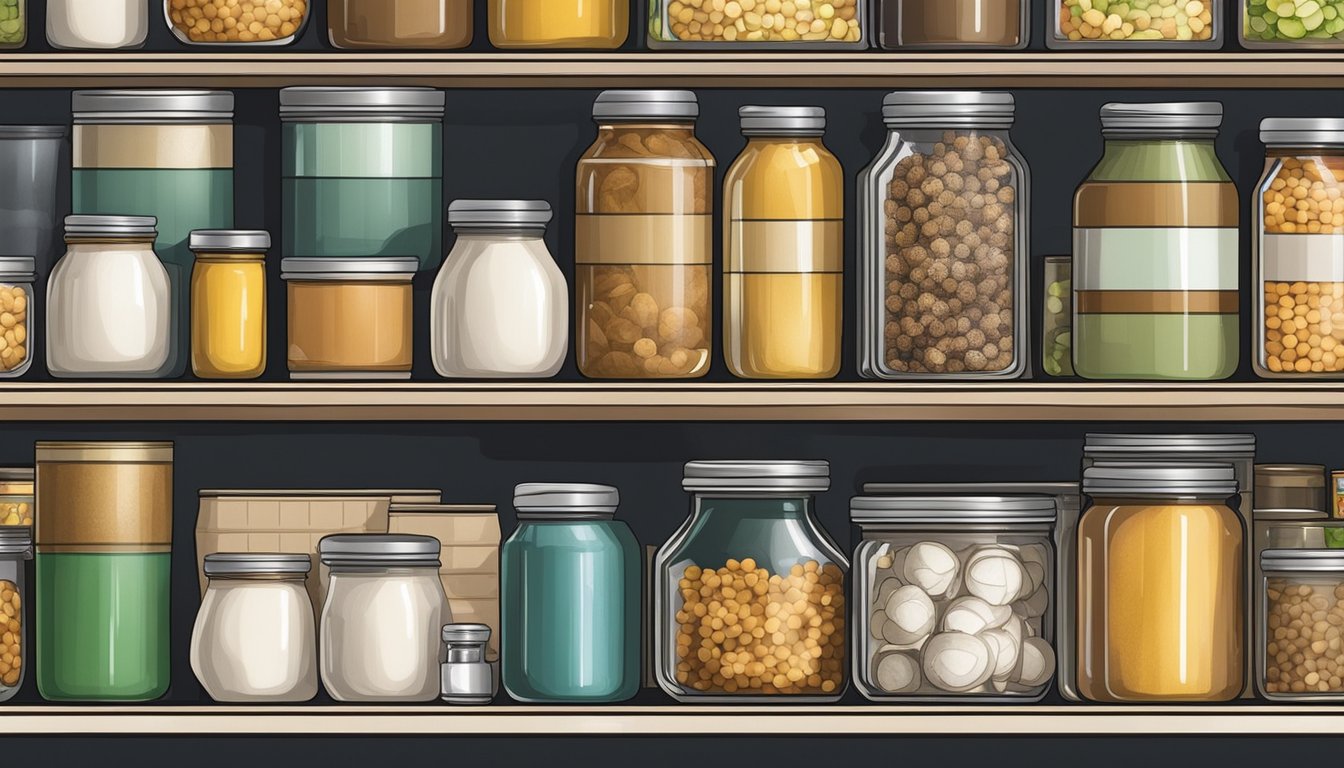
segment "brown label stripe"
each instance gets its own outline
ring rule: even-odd
[[[1239,198],[1234,184],[1219,182],[1182,183],[1176,182],[1099,182],[1085,184],[1078,190],[1075,201],[1074,226],[1081,228],[1164,227],[1237,227],[1239,222]]]
[[[1239,310],[1239,293],[1235,291],[1142,291],[1127,290],[1123,291],[1078,291],[1075,295],[1077,311],[1081,314],[1236,314]]]

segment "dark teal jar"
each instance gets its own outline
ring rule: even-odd
[[[580,484],[521,484],[514,491],[519,527],[503,545],[501,557],[502,605],[501,641],[503,685],[511,697],[522,702],[620,702],[635,696],[640,684],[641,560],[638,542],[626,524],[613,519],[620,499],[617,489],[608,486]]]
[[[280,90],[280,114],[283,125],[282,171],[283,255],[289,257],[353,258],[415,256],[423,270],[437,268],[442,261],[442,123],[445,101],[444,92],[429,88],[292,87]]]

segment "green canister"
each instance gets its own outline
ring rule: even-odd
[[[173,444],[169,442],[38,442],[36,448],[36,495],[47,514],[38,518],[36,533],[36,655],[38,688],[42,696],[49,701],[145,701],[157,699],[168,690],[170,673],[170,580]]]

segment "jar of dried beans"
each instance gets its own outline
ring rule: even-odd
[[[699,104],[690,91],[606,91],[598,96],[592,113],[599,127],[597,140],[577,164],[576,262],[577,360],[581,373],[591,378],[696,378],[708,372],[711,356],[712,190],[715,160],[694,133]]]
[[[1026,293],[1028,241],[1028,168],[1008,137],[1014,118],[1014,98],[1008,93],[968,92],[893,92],[884,99],[883,114],[889,133],[885,148],[860,178],[861,374],[868,378],[1015,378],[1026,368]]]
[[[1344,698],[1344,575],[1344,554],[1336,549],[1267,549],[1261,555],[1260,563],[1263,574],[1257,585],[1257,636],[1254,641],[1258,667],[1257,681],[1260,693],[1270,700],[1337,701]]]

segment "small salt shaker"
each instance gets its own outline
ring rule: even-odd
[[[443,701],[454,704],[475,705],[489,704],[495,693],[495,680],[492,666],[486,659],[486,646],[492,630],[484,624],[445,624],[442,628],[442,639],[446,647],[446,657],[441,666],[441,697]]]

